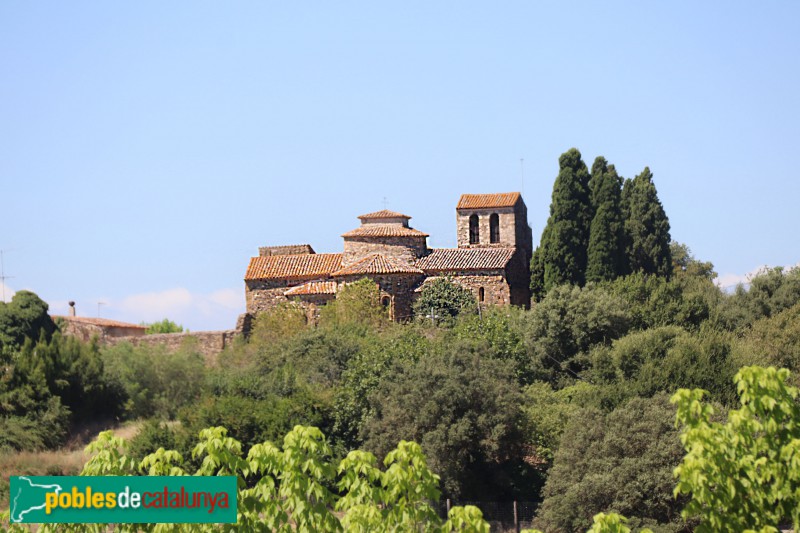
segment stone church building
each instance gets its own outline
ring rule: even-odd
[[[487,305],[530,306],[529,267],[532,251],[532,233],[527,221],[527,209],[519,192],[492,194],[463,194],[456,207],[458,247],[450,249],[430,249],[427,245],[427,234],[409,225],[410,216],[388,210],[384,210],[359,216],[361,225],[343,234],[343,251],[339,253],[316,253],[310,245],[268,246],[259,248],[259,256],[251,259],[245,275],[246,320],[285,301],[298,301],[313,317],[319,307],[334,299],[343,285],[365,277],[374,280],[379,287],[381,301],[395,321],[411,319],[413,301],[427,282],[438,277],[445,277],[471,290],[478,302]]]

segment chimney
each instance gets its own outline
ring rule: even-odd
[[[69,316],[71,317],[75,317],[76,315],[75,303],[74,301],[70,301],[68,302],[69,308]]]

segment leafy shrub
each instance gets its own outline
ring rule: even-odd
[[[297,426],[284,436],[282,448],[268,442],[257,444],[244,456],[241,443],[229,436],[225,428],[213,427],[200,431],[200,439],[191,452],[200,465],[193,475],[233,475],[239,478],[237,525],[204,525],[202,530],[281,531],[354,531],[358,532],[425,531],[488,533],[489,527],[478,508],[471,506],[452,508],[447,521],[441,520],[430,505],[439,498],[438,477],[428,468],[426,459],[417,443],[402,441],[387,454],[381,470],[373,454],[355,450],[339,463],[332,461],[330,446],[319,428]],[[92,456],[83,468],[82,475],[189,475],[182,453],[161,449],[138,461],[127,455],[128,442],[104,431],[86,449]],[[161,531],[172,526],[149,524],[117,524],[114,530],[123,532]],[[93,531],[94,525],[59,525],[59,531]],[[0,532],[7,531],[0,521]],[[25,530],[13,525],[10,530]],[[7,512],[0,520],[9,518]]]
[[[625,334],[630,326],[630,317],[623,300],[596,286],[581,288],[565,285],[551,290],[544,299],[530,311],[525,324],[525,342],[534,370],[534,378],[553,382],[564,381],[568,384],[588,366],[588,360],[583,357],[593,345],[607,343]]]
[[[677,420],[682,426],[681,438],[687,453],[675,473],[679,480],[674,493],[690,496],[690,500],[683,512],[684,517],[701,519],[700,531],[778,531],[777,527],[791,522],[796,532],[800,527],[800,407],[797,402],[798,390],[788,385],[789,371],[785,369],[745,367],[736,374],[735,380],[740,399],[740,409],[730,411],[725,422],[714,421],[715,408],[703,402],[704,391],[681,389],[671,399],[677,406]]]
[[[416,363],[410,361],[393,366],[369,399],[375,413],[364,426],[365,448],[379,454],[385,453],[398,439],[411,439],[419,442],[433,465],[442,474],[445,492],[453,497],[474,498],[478,495],[504,498],[512,495],[514,488],[511,482],[512,471],[521,467],[523,437],[519,429],[521,418],[519,389],[514,378],[512,366],[507,362],[489,358],[483,353],[474,353],[468,346],[453,345],[442,355],[434,354],[422,356]]]
[[[418,318],[433,317],[441,323],[451,323],[451,319],[466,311],[475,312],[477,304],[471,291],[447,278],[438,277],[425,283],[418,297],[414,303],[414,315]]]
[[[635,398],[607,415],[593,408],[582,410],[572,417],[565,430],[544,490],[545,498],[537,515],[536,525],[547,531],[575,531],[589,528],[595,513],[613,511],[635,517],[632,521],[635,525],[656,523],[675,531],[684,529],[679,511],[684,501],[673,499],[673,469],[680,463],[682,452],[677,430],[674,426],[674,410],[665,394],[661,394],[649,399]]]
[[[136,346],[126,343],[104,348],[102,355],[105,367],[106,379],[120,389],[124,397],[124,414],[132,418],[144,418],[156,416],[174,419],[182,405],[195,401],[200,396],[205,376],[205,364],[202,355],[193,348],[192,339],[187,339],[183,346],[175,352],[169,352],[164,345],[150,346],[146,345]]]
[[[147,327],[145,331],[146,334],[156,334],[179,333],[184,331],[184,327],[166,318],[165,317],[162,321],[146,324]]]

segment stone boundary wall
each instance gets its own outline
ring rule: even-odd
[[[226,347],[231,345],[238,332],[234,330],[226,330],[222,331],[209,331],[178,333],[155,334],[140,336],[127,336],[103,339],[101,343],[107,345],[114,345],[127,342],[135,346],[145,345],[150,346],[164,345],[168,351],[176,351],[186,342],[194,343],[194,348],[203,355],[207,365],[215,365],[217,357]]]

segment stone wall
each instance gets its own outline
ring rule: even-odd
[[[476,302],[480,302],[485,305],[508,305],[512,303],[510,287],[503,273],[496,271],[458,271],[446,273],[452,281],[468,289],[472,292]],[[482,302],[480,299],[480,290],[482,287],[484,291],[484,298]]]
[[[517,246],[517,232],[516,215],[513,208],[493,208],[491,209],[462,209],[457,211],[457,240],[459,248],[492,247],[502,247]],[[478,216],[479,238],[479,244],[469,244],[469,219],[473,214]],[[497,214],[499,219],[500,243],[490,243],[490,218],[491,214]]]
[[[420,236],[408,237],[383,237],[379,238],[359,237],[345,237],[344,242],[344,252],[342,263],[344,267],[348,266],[372,254],[380,254],[412,264],[419,258],[429,253],[425,237]]]
[[[287,301],[284,292],[291,286],[302,283],[302,281],[292,282],[285,280],[245,280],[246,312],[253,315],[266,311],[275,307],[281,302]]]
[[[62,320],[60,327],[61,331],[66,335],[74,336],[85,342],[96,336],[101,340],[108,338],[143,336],[145,332],[143,328],[134,327],[112,326],[106,326],[77,321],[78,320]]]
[[[263,257],[265,256],[288,255],[303,255],[314,254],[315,252],[309,244],[303,244],[299,245],[273,246],[265,246],[259,247],[259,255]]]
[[[207,365],[215,365],[218,355],[228,346],[232,343],[236,333],[233,329],[223,331],[213,331],[178,333],[158,334],[130,337],[118,337],[101,339],[101,344],[108,345],[115,345],[120,343],[127,342],[135,346],[151,346],[164,345],[168,351],[173,352],[184,346],[190,347],[203,355]]]
[[[510,289],[510,303],[513,305],[521,306],[527,309],[530,308],[531,297],[530,282],[530,257],[524,249],[518,248],[506,267],[506,276]]]

